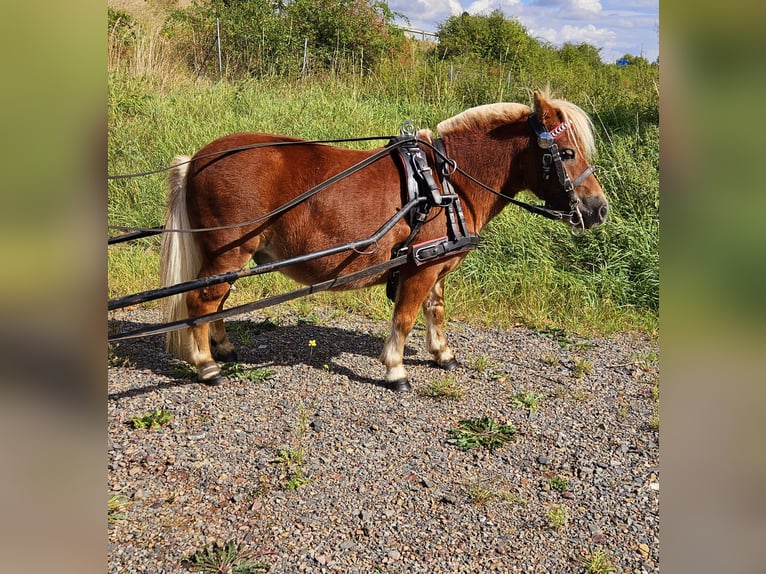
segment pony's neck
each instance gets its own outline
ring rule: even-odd
[[[526,155],[522,138],[516,137],[498,139],[485,134],[477,134],[469,140],[464,138],[456,138],[446,134],[443,139],[448,157],[455,160],[459,168],[490,188],[509,197],[513,197],[520,191],[527,188],[529,184],[524,177],[526,170],[523,165]],[[469,225],[478,232],[507,205],[508,201],[478,186],[457,172],[452,179],[454,185],[460,196]]]

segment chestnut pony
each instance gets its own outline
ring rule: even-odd
[[[363,151],[318,144],[251,147],[255,144],[301,140],[274,135],[243,133],[222,137],[205,146],[192,158],[179,156],[172,171],[167,220],[161,251],[161,274],[164,287],[243,268],[252,258],[259,266],[370,237],[398,212],[407,200],[407,185],[391,153],[278,214],[267,216],[293,199],[380,150]],[[534,110],[523,104],[501,103],[476,106],[438,124],[437,129],[445,155],[454,162],[450,181],[461,204],[468,232],[477,234],[520,190],[531,190],[549,209],[576,214],[567,223],[583,229],[602,224],[606,217],[607,202],[587,160],[594,150],[593,127],[587,115],[576,105],[537,91],[534,95]],[[386,369],[385,384],[396,390],[410,390],[402,358],[405,341],[421,307],[426,321],[426,345],[438,366],[449,369],[458,363],[443,334],[445,276],[459,266],[467,254],[464,250],[417,265],[410,261],[399,267],[392,323],[380,357]],[[377,265],[391,258],[393,247],[409,238],[411,224],[403,217],[370,249],[339,253],[286,266],[281,272],[300,283],[310,285]],[[235,349],[227,337],[222,319],[168,333],[167,350],[195,366],[201,383],[215,385],[224,381],[213,355],[220,361],[235,360]],[[224,282],[167,298],[167,321],[198,317],[221,309],[229,293],[230,285]],[[417,235],[417,243],[444,236],[447,223],[443,208],[435,205]],[[339,289],[358,289],[387,282],[388,270],[347,283]],[[435,166],[434,140],[430,130],[420,130],[416,135],[431,166]],[[547,147],[553,142],[563,151],[552,169]],[[172,230],[209,229],[191,234]]]

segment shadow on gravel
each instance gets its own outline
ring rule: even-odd
[[[383,377],[384,371],[378,359],[384,339],[373,334],[316,323],[299,322],[295,324],[277,325],[268,320],[261,322],[242,320],[226,321],[227,332],[238,353],[237,363],[252,365],[256,367],[277,366],[294,367],[300,365],[309,365],[322,370],[326,364],[332,373],[347,377],[351,381],[384,387]],[[191,367],[166,353],[164,349],[165,342],[163,334],[114,342],[111,344],[110,365],[151,371],[174,380],[161,379],[155,384],[107,395],[110,400],[148,393],[160,388],[197,384],[195,373]],[[337,361],[343,353],[369,358],[371,368],[380,378],[369,377]],[[136,321],[109,320],[109,332],[120,332],[140,328],[150,324]],[[405,361],[405,366],[424,366],[432,364],[427,361],[411,358]],[[412,357],[417,353],[409,343],[405,348],[405,357]],[[413,331],[416,343],[421,336]]]

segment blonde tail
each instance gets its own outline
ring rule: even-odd
[[[160,263],[160,277],[164,287],[195,279],[201,267],[201,256],[192,233],[166,231],[162,237]],[[170,188],[168,198],[166,230],[180,229],[191,229],[186,208],[186,184],[190,156],[176,156],[170,178]],[[166,350],[179,358],[190,361],[194,354],[194,344],[189,327],[167,333],[166,340]],[[165,321],[170,322],[187,318],[188,312],[186,301],[186,292],[165,298]]]

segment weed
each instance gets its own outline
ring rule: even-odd
[[[558,531],[565,527],[568,522],[569,516],[569,512],[566,506],[560,505],[552,505],[547,512],[547,517],[551,527]]]
[[[236,363],[223,365],[222,373],[227,377],[245,382],[260,383],[273,379],[276,373],[271,369],[266,367],[247,367],[242,364]]]
[[[432,379],[424,386],[418,388],[418,394],[422,396],[441,399],[457,400],[462,398],[463,394],[462,390],[457,386],[455,377],[451,376],[445,376]]]
[[[536,329],[536,331],[540,336],[551,339],[557,343],[562,349],[569,349],[573,343],[573,341],[563,328],[544,328],[542,329]]]
[[[472,368],[478,372],[482,373],[486,371],[492,364],[489,356],[485,354],[474,358],[468,363]]]
[[[130,359],[126,357],[122,357],[117,354],[116,351],[118,345],[109,343],[108,346],[108,367],[130,368],[135,366]]]
[[[496,485],[490,484],[486,480],[479,483],[468,486],[468,495],[474,505],[484,505],[493,500],[498,499],[502,501],[524,505],[526,501],[517,495],[507,490],[497,487]]]
[[[552,353],[547,353],[549,354],[544,354],[541,358],[541,360],[545,365],[550,366],[557,366],[560,364],[560,360],[557,355]]]
[[[135,417],[131,418],[134,428],[139,429],[147,429],[145,428],[154,429],[159,428],[169,423],[173,418],[173,414],[162,408],[157,408],[155,411],[148,413],[141,417]]]
[[[316,340],[312,339],[308,341],[309,352],[308,361],[306,362],[311,363],[312,358],[314,350],[315,349],[317,345]]]
[[[248,323],[237,323],[229,327],[231,334],[236,337],[239,343],[248,348],[253,342],[255,334]]]
[[[282,485],[285,490],[296,490],[310,481],[304,474],[305,455],[303,443],[308,427],[308,421],[307,410],[302,404],[300,407],[298,421],[293,430],[293,437],[294,447],[281,448],[275,461],[282,465],[284,473]]]
[[[569,490],[569,485],[568,481],[564,478],[560,476],[556,475],[549,479],[548,483],[551,488],[560,492],[564,492]]]
[[[114,494],[108,500],[108,522],[112,523],[125,518],[124,514],[121,513],[132,503],[127,497],[119,494]]]
[[[592,395],[585,390],[579,389],[572,393],[572,398],[577,402],[584,402],[592,399]]]
[[[448,441],[466,450],[481,446],[488,449],[491,452],[513,439],[517,431],[513,426],[506,424],[499,424],[489,417],[482,417],[484,418],[462,420],[458,423],[458,427],[448,430],[453,438]]]
[[[471,486],[468,491],[469,496],[473,504],[479,505],[483,505],[489,502],[493,498],[497,497],[497,492],[480,486]]]
[[[214,574],[252,574],[260,572],[268,572],[271,566],[262,562],[253,562],[252,552],[248,550],[243,545],[232,540],[222,545],[216,542],[212,545],[189,556],[185,561],[188,568],[193,571]]]
[[[192,366],[185,362],[178,361],[173,364],[171,368],[163,373],[173,378],[190,378],[196,376],[196,372]]]
[[[544,396],[532,391],[523,393],[519,393],[512,398],[509,405],[514,408],[526,408],[531,412],[535,412],[544,398]]]
[[[586,359],[574,358],[573,361],[572,373],[575,378],[579,379],[590,372],[592,367],[592,363]]]
[[[296,490],[310,480],[304,476],[303,466],[305,462],[303,448],[293,448],[281,449],[277,457],[276,461],[283,466],[285,473],[283,484],[284,490]]]
[[[642,353],[635,352],[632,356],[630,361],[634,363],[646,370],[657,366],[659,360],[659,356],[657,352],[653,349]]]
[[[581,560],[581,564],[585,569],[585,574],[608,574],[617,570],[612,564],[611,559],[604,549],[599,547],[590,553]]]

